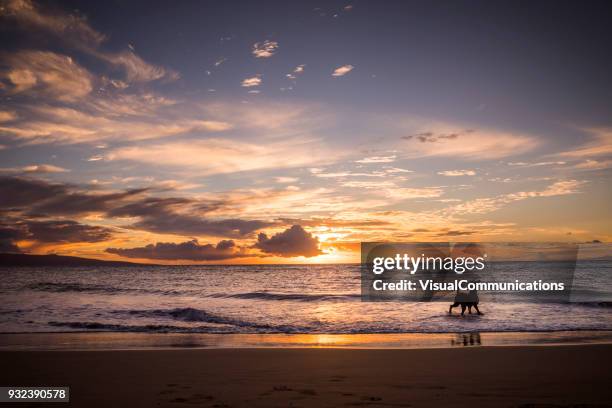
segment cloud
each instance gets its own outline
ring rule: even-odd
[[[9,92],[16,94],[28,91],[38,95],[51,97],[60,101],[71,102],[81,99],[88,95],[93,89],[91,74],[67,56],[45,51],[21,51],[6,57],[8,68],[1,73],[1,78],[8,82],[12,87]]]
[[[544,162],[535,162],[531,163],[525,162],[509,162],[508,164],[509,166],[528,167],[553,166],[551,165],[563,165],[567,163],[564,161],[546,161]]]
[[[100,49],[107,37],[91,27],[84,16],[41,9],[38,5],[29,0],[8,0],[3,3],[3,7],[0,11],[0,17],[11,19],[24,28],[27,33],[41,31],[54,36],[68,46],[97,58],[125,71],[128,80],[137,82],[157,80],[163,78],[169,80],[176,80],[179,76],[177,72],[147,63],[133,52],[133,46],[129,46],[128,50],[121,52],[108,52]],[[22,75],[20,79],[27,82],[28,78]]]
[[[255,231],[271,225],[271,223],[258,220],[230,219],[212,220],[197,216],[180,213],[166,212],[161,218],[157,216],[142,216],[140,220],[130,225],[129,228],[136,229],[165,234],[228,237],[243,237]]]
[[[0,209],[23,214],[28,217],[48,217],[52,216],[71,217],[98,214],[104,217],[119,219],[129,219],[130,223],[122,227],[158,233],[197,236],[242,237],[262,228],[273,225],[272,222],[250,219],[209,217],[209,213],[230,204],[227,200],[205,201],[179,197],[160,197],[144,196],[148,190],[144,188],[119,191],[103,192],[77,189],[75,186],[19,177],[0,177]]]
[[[15,207],[28,206],[60,195],[64,195],[68,192],[66,186],[59,184],[52,184],[39,180],[15,177],[0,177],[0,208],[8,209]]]
[[[67,144],[96,142],[110,140],[118,140],[122,141],[152,139],[173,136],[191,132],[222,132],[232,128],[231,124],[221,121],[194,119],[186,117],[178,117],[134,110],[141,109],[134,97],[116,104],[105,100],[98,100],[84,103],[81,109],[43,105],[30,108],[34,117],[9,126],[0,126],[0,132],[31,144],[48,143],[62,143]],[[162,108],[165,102],[147,98],[151,107],[158,102]],[[129,102],[135,103],[131,107],[122,105]]]
[[[144,230],[152,232],[169,234],[218,236],[223,237],[241,237],[272,224],[268,222],[258,220],[228,219],[209,219],[205,217],[206,213],[218,208],[223,203],[203,203],[185,198],[166,198],[151,197],[114,208],[107,213],[109,217],[138,217],[137,221],[129,225],[129,228]]]
[[[29,241],[33,241],[37,244],[57,243],[92,243],[101,242],[110,239],[113,235],[114,231],[109,228],[82,224],[78,222],[70,220],[35,220],[16,218],[4,219],[4,223],[0,224],[0,252],[8,250],[12,252],[20,252],[16,242],[25,240]]]
[[[390,156],[377,156],[367,157],[356,161],[356,163],[368,164],[371,163],[387,163],[394,162],[397,156],[396,155],[392,155]]]
[[[460,135],[465,134],[471,133],[474,131],[469,129],[461,132],[435,134],[434,132],[424,132],[412,135],[404,136],[400,137],[405,140],[410,140],[414,139],[420,142],[425,143],[433,143],[447,139],[457,139]]]
[[[289,139],[283,140],[261,141],[257,143],[251,143],[222,139],[212,138],[203,140],[167,142],[155,144],[121,147],[113,150],[106,156],[110,160],[126,160],[158,166],[162,165],[190,169],[200,175],[207,175],[231,173],[269,169],[275,169],[299,167],[328,162],[337,159],[338,155],[322,146],[318,140],[299,140]]]
[[[252,50],[252,54],[257,58],[268,58],[273,56],[277,52],[278,48],[278,42],[267,40],[263,42],[258,42],[253,45]]]
[[[0,111],[0,123],[2,122],[6,122],[14,120],[18,117],[16,113],[11,111]]]
[[[275,177],[274,180],[278,183],[283,183],[281,184],[289,183],[293,183],[299,181],[299,179],[295,177],[291,177],[282,176],[278,177]]]
[[[612,160],[596,160],[588,159],[584,161],[573,166],[573,168],[581,170],[597,170],[606,169],[612,167]]]
[[[262,252],[283,257],[294,257],[298,256],[313,257],[324,253],[318,248],[319,240],[307,232],[299,225],[293,225],[292,227],[282,232],[275,234],[270,238],[264,233],[258,234],[258,240],[254,247],[260,249]]]
[[[20,253],[22,252],[15,242],[16,241],[22,238],[24,234],[22,228],[16,228],[13,224],[12,226],[0,224],[0,253]]]
[[[461,158],[468,160],[492,160],[527,152],[538,146],[539,142],[534,137],[497,130],[481,129],[471,129],[460,131],[451,131],[447,125],[441,125],[439,131],[429,131],[401,137],[409,144],[405,154],[409,157],[426,157],[433,156]]]
[[[199,244],[197,240],[192,240],[180,243],[167,243],[159,242],[155,244],[150,244],[144,247],[128,248],[107,248],[106,252],[129,258],[172,260],[213,261],[231,259],[242,257],[251,256],[242,250],[237,248],[233,240],[224,240],[219,242],[215,245],[211,244]]]
[[[598,157],[601,156],[612,155],[612,129],[602,128],[597,129],[586,129],[585,131],[591,135],[592,139],[588,142],[569,151],[560,153],[559,156],[565,157],[576,158]]]
[[[96,52],[95,54],[101,59],[124,70],[126,77],[129,82],[147,82],[161,79],[163,78],[170,81],[176,80],[181,76],[175,71],[148,63],[140,57],[130,50],[116,53],[108,53]]]
[[[262,82],[261,75],[256,75],[256,76],[244,79],[241,84],[242,87],[252,87],[259,86]]]
[[[340,77],[345,75],[352,71],[354,68],[354,66],[352,65],[345,65],[335,69],[332,74],[333,77]]]
[[[300,64],[302,65],[298,65],[291,73],[287,74],[286,73],[286,77],[292,80],[298,79],[297,78],[297,76],[302,74],[303,73],[305,68],[305,64]]]
[[[60,221],[54,220],[49,221],[26,221],[27,229],[30,235],[29,239],[33,239],[40,242],[51,243],[75,243],[84,242],[91,243],[104,241],[112,238],[112,230],[108,228],[97,226],[86,225],[70,220],[64,220]]]
[[[507,194],[499,195],[495,197],[487,198],[480,198],[462,203],[451,207],[445,211],[455,214],[482,214],[495,211],[511,203],[524,200],[529,198],[561,196],[566,195],[580,193],[579,187],[583,185],[584,181],[572,180],[565,180],[553,183],[544,189],[539,191],[525,191]]]
[[[384,166],[381,170],[377,170],[368,172],[360,171],[357,172],[353,171],[336,171],[328,172],[321,168],[309,168],[310,172],[316,177],[321,178],[336,178],[343,179],[349,177],[372,177],[381,178],[386,177],[391,174],[406,173],[411,173],[414,171],[410,170],[388,166]]]
[[[440,197],[444,193],[442,189],[438,187],[412,188],[395,187],[393,188],[389,188],[385,190],[387,197],[394,199],[401,200],[423,198],[433,198]]]
[[[114,206],[120,205],[123,200],[131,198],[143,193],[144,189],[137,189],[118,192],[108,192],[104,193],[85,191],[80,191],[74,187],[64,184],[47,182],[42,180],[20,177],[0,177],[0,209],[25,210],[30,214],[59,215],[74,215],[98,212],[106,212]]]
[[[36,165],[31,165],[22,167],[14,168],[0,168],[0,172],[13,173],[33,173],[37,174],[54,173],[58,173],[69,172],[70,170],[60,167],[52,165],[46,164],[40,164]]]
[[[28,27],[45,31],[56,35],[65,41],[69,41],[79,48],[88,47],[97,47],[107,38],[89,26],[87,20],[82,16],[72,14],[52,13],[47,10],[42,11],[32,2],[28,0],[10,0],[3,2],[0,11],[0,16],[11,18]]]
[[[414,171],[406,169],[394,167],[385,167],[384,170],[385,172],[390,174],[397,173],[413,173]]]
[[[476,175],[476,172],[472,170],[448,170],[446,171],[441,171],[436,174],[446,176],[452,177],[465,176],[472,176]]]

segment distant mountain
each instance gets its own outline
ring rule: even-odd
[[[116,261],[107,261],[68,256],[54,255],[40,255],[18,254],[11,254],[5,253],[0,255],[0,266],[33,267],[51,266],[64,267],[102,266],[120,267],[139,266],[143,266],[144,264]]]

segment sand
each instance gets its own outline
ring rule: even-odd
[[[580,346],[471,347],[452,349],[379,350],[323,349],[207,349],[78,351],[0,351],[0,385],[42,385],[71,386],[71,407],[323,407],[349,406],[386,407],[486,407],[590,407],[612,405],[612,345],[584,345]]]

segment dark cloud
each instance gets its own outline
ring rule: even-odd
[[[220,241],[217,245],[209,244],[200,245],[197,240],[193,240],[180,243],[162,243],[150,244],[144,247],[128,248],[107,248],[106,252],[129,258],[151,259],[166,260],[181,260],[204,261],[221,260],[251,256],[242,250],[236,247],[235,243],[231,240],[226,240]]]
[[[265,253],[286,257],[302,256],[311,257],[319,255],[323,253],[318,247],[319,242],[318,239],[307,232],[299,225],[293,225],[292,227],[280,233],[276,234],[269,239],[265,233],[258,234],[258,240],[254,247],[259,249]]]
[[[449,231],[442,232],[436,235],[441,236],[454,236],[471,235],[477,232],[473,231],[470,231],[454,230],[447,230]]]
[[[69,217],[92,213],[102,213],[109,217],[133,217],[139,219],[128,227],[152,232],[185,235],[205,235],[234,238],[242,237],[262,228],[272,225],[274,223],[257,220],[229,219],[212,219],[205,217],[208,212],[222,208],[226,203],[222,201],[206,201],[175,197],[148,197],[143,195],[150,189],[143,188],[116,192],[82,191],[71,185],[50,183],[46,181],[21,177],[0,177],[0,209],[18,211],[28,218],[46,218],[54,216]]]
[[[272,223],[256,220],[229,219],[215,220],[207,219],[201,216],[187,214],[178,211],[187,208],[191,208],[197,211],[205,213],[219,207],[220,203],[205,204],[184,198],[147,198],[109,211],[108,216],[138,217],[141,219],[130,226],[132,228],[155,232],[188,235],[206,235],[226,237],[241,237],[272,224]]]
[[[90,243],[108,240],[112,237],[112,230],[104,227],[81,224],[75,221],[68,220],[64,221],[28,221],[26,224],[30,239],[33,239],[39,242],[52,243],[71,243],[86,242]]]
[[[147,190],[145,189],[136,189],[123,192],[115,193],[102,193],[98,194],[75,192],[71,192],[58,196],[52,198],[34,206],[33,211],[50,215],[77,215],[95,212],[106,212],[111,210],[112,208],[123,200],[136,196]]]
[[[13,242],[21,238],[25,235],[22,230],[11,226],[4,226],[0,225],[0,253],[19,253],[21,252],[17,245]]]
[[[72,185],[53,183],[41,180],[21,177],[0,177],[0,208],[6,209],[25,208],[29,214],[44,215],[77,215],[94,212],[103,212],[107,211],[124,200],[138,195],[146,191],[146,189],[137,189],[114,193],[83,192],[79,191]]]
[[[17,246],[16,242],[20,240],[30,240],[39,243],[78,243],[85,242],[89,243],[105,241],[111,238],[113,234],[113,230],[104,227],[87,225],[70,220],[53,220],[43,221],[11,218],[4,220],[3,224],[0,224],[0,252],[4,253],[9,252],[21,252]]]
[[[228,219],[218,220],[208,220],[200,217],[181,214],[171,213],[163,217],[158,218],[150,217],[146,217],[135,223],[131,227],[137,229],[160,233],[169,233],[183,235],[205,235],[225,237],[242,237],[248,234],[272,224],[270,223],[257,220]]]
[[[53,184],[40,180],[31,179],[16,177],[0,177],[0,208],[7,208],[29,206],[57,196],[61,196],[67,194],[67,186],[59,184]]]
[[[463,131],[451,133],[439,133],[437,134],[433,132],[424,132],[412,135],[402,136],[401,139],[408,140],[416,139],[420,142],[425,143],[432,143],[440,141],[446,139],[456,139],[462,135],[474,132],[470,129],[468,129]]]

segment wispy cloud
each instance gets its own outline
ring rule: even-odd
[[[305,64],[300,64],[302,65],[298,65],[291,73],[287,74],[286,73],[286,77],[292,80],[298,79],[297,78],[297,76],[303,73],[305,68]]]
[[[11,173],[28,173],[37,174],[56,173],[60,173],[69,172],[70,170],[57,166],[48,164],[37,164],[35,165],[30,165],[22,167],[6,168],[0,168],[0,172]]]
[[[18,118],[18,115],[13,111],[0,111],[0,123],[2,122],[6,122],[14,120]]]
[[[73,102],[86,96],[93,90],[93,78],[91,74],[67,56],[51,52],[37,51],[21,51],[6,57],[6,61],[9,66],[8,70],[1,72],[1,78],[5,79],[12,87],[9,92],[15,94],[31,91],[35,94],[52,97],[62,101]]]
[[[159,166],[171,166],[177,168],[189,169],[199,175],[207,175],[271,169],[300,167],[333,161],[336,157],[333,151],[325,149],[317,140],[288,140],[252,143],[213,138],[204,140],[167,142],[163,143],[122,147],[112,150],[106,157],[111,160],[126,160]]]
[[[332,74],[333,77],[340,77],[345,75],[352,71],[355,67],[352,65],[344,65],[335,69]]]
[[[456,214],[483,214],[495,211],[511,203],[537,197],[547,197],[560,196],[579,193],[579,187],[583,185],[584,181],[572,180],[557,181],[542,190],[536,191],[524,191],[496,196],[491,198],[480,198],[456,205],[444,211]]]
[[[33,109],[38,118],[31,120],[27,120],[11,125],[0,126],[0,132],[7,134],[29,143],[87,143],[105,140],[141,140],[172,136],[194,131],[213,132],[221,132],[229,129],[233,126],[227,122],[208,120],[202,120],[161,115],[157,118],[147,117],[132,117],[127,118],[110,116],[106,106],[99,106],[102,110],[95,113],[90,113],[76,109],[46,106],[41,106]],[[110,110],[118,107],[111,104]]]
[[[102,42],[106,40],[106,36],[98,32],[92,28],[84,17],[73,14],[59,13],[52,13],[47,10],[43,12],[36,4],[28,0],[10,0],[3,2],[0,12],[0,16],[14,19],[20,23],[36,29],[43,30],[56,35],[66,41],[70,41],[80,48],[87,47],[93,48],[99,46]]]
[[[537,167],[544,166],[563,165],[567,163],[564,161],[545,161],[543,162],[509,162],[508,164],[509,166],[524,167]]]
[[[241,84],[242,87],[252,87],[259,86],[262,82],[261,75],[258,74],[258,75],[244,79]]]
[[[252,48],[252,54],[257,58],[268,58],[273,56],[277,51],[279,46],[278,42],[274,41],[266,40],[267,41],[259,42],[255,43]]]
[[[592,140],[571,150],[560,153],[559,156],[574,158],[586,158],[597,157],[607,155],[612,155],[612,129],[602,128],[598,129],[587,129],[586,132],[591,136]]]
[[[280,177],[275,177],[274,180],[278,183],[294,183],[298,181],[299,181],[299,179],[295,177],[279,176]]]
[[[394,162],[397,156],[395,155],[392,155],[388,156],[374,156],[368,157],[358,160],[354,161],[357,163],[365,164],[376,163],[387,163]]]
[[[470,160],[491,160],[520,154],[535,149],[539,144],[538,139],[529,135],[509,132],[500,130],[475,128],[464,131],[450,131],[447,126],[442,125],[440,130],[423,132],[401,138],[406,141],[406,155],[410,157],[420,157],[433,156],[452,157]]]
[[[436,174],[446,176],[452,177],[467,176],[472,176],[476,175],[476,172],[472,170],[448,170],[446,171],[441,171]]]
[[[606,169],[612,167],[612,160],[598,160],[588,159],[584,161],[577,164],[572,167],[580,170],[597,170]]]
[[[115,66],[120,67],[125,71],[127,79],[131,81],[149,81],[161,79],[176,80],[180,75],[175,71],[145,62],[142,58],[135,54],[132,47],[120,52],[111,52],[103,50],[102,46],[108,37],[92,28],[84,17],[79,15],[48,10],[44,10],[37,4],[29,0],[10,0],[3,3],[3,7],[0,11],[0,17],[10,19],[16,22],[28,32],[44,32],[54,36],[68,46],[97,58]]]

